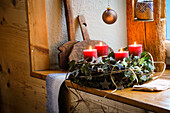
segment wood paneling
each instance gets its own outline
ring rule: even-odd
[[[48,43],[47,30],[47,26],[46,9],[46,0],[27,0],[28,12],[29,29],[30,45],[31,62],[32,64],[32,71],[37,70],[42,70],[49,69],[49,48]]]
[[[26,4],[26,0],[0,0],[0,68],[1,66],[0,73],[0,112],[3,113],[46,113],[46,86],[45,81],[39,80],[34,78],[30,76],[30,64],[29,45],[28,26],[27,13]]]

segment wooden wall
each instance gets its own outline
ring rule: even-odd
[[[27,13],[26,0],[0,0],[0,112],[3,113],[45,113],[46,111],[46,88],[45,81],[40,80],[32,77],[30,75],[30,67],[29,44],[29,39]]]

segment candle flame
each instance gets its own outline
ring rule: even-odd
[[[134,42],[134,46],[137,46],[136,42]]]
[[[100,44],[101,47],[103,45],[101,41]]]
[[[89,50],[92,51],[92,46],[91,47],[90,45]]]
[[[124,52],[123,51],[122,47],[120,50],[120,53]]]

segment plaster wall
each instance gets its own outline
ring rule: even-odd
[[[102,14],[106,9],[108,5],[108,1],[104,0],[72,0],[74,16],[74,20],[76,35],[76,40],[80,41],[83,39],[82,36],[79,24],[78,23],[77,16],[82,14],[86,16],[86,20],[88,24],[88,28],[91,40],[101,40],[106,42],[109,46],[113,48],[114,51],[117,51],[119,48],[124,47],[127,45],[127,41],[126,12],[126,0],[110,0],[110,7],[117,12],[118,18],[115,24],[109,25],[105,24],[102,20]],[[59,54],[58,48],[59,46],[68,41],[66,25],[64,9],[64,6],[62,0],[48,0],[46,1],[47,5],[47,18],[48,34],[50,53],[50,62],[51,68],[58,68],[58,52]]]

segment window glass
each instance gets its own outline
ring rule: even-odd
[[[166,5],[167,14],[167,18],[166,25],[167,23],[166,28],[167,26],[166,31],[166,36],[169,41],[170,39],[170,0],[166,0],[167,4],[166,2],[167,7]]]

